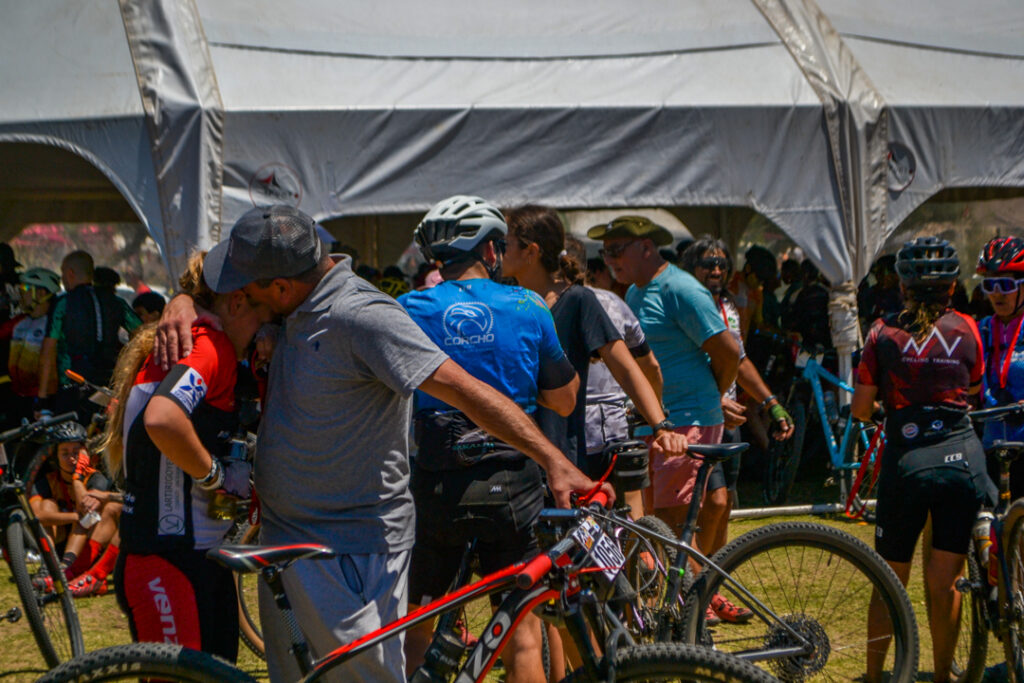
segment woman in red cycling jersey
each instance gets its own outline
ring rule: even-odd
[[[230,445],[225,437],[237,432],[236,387],[240,376],[239,362],[267,314],[263,306],[251,304],[241,291],[215,295],[202,279],[202,254],[193,256],[180,282],[181,289],[222,321],[223,331],[198,322],[192,326],[193,351],[166,372],[152,360],[154,326],[145,327],[120,355],[113,382],[118,406],[108,424],[106,453],[109,470],[124,477],[125,491],[116,587],[119,604],[128,616],[135,641],[175,642],[234,661],[237,655],[238,632],[236,594],[231,572],[206,559],[205,550],[218,544],[232,522],[219,517],[210,505],[215,492],[242,498],[249,497],[250,466],[245,460],[225,459]]]
[[[851,411],[857,419],[870,420],[877,398],[885,409],[886,446],[879,480],[875,547],[906,586],[917,540],[930,514],[932,522],[931,554],[926,554],[925,582],[930,602],[930,628],[933,640],[934,682],[943,683],[949,679],[960,609],[960,595],[954,586],[962,571],[976,513],[984,500],[994,495],[994,488],[986,473],[984,453],[966,413],[980,389],[983,370],[982,346],[974,320],[951,309],[950,300],[960,268],[956,252],[947,241],[927,236],[905,244],[897,256],[896,267],[904,294],[903,311],[875,320],[863,349]],[[892,625],[886,623],[875,597],[869,613],[868,636],[882,645],[868,654],[867,681],[879,682]]]

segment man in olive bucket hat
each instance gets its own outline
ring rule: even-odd
[[[667,229],[642,216],[626,215],[589,229],[587,237],[604,242],[600,254],[617,280],[631,285],[626,294],[626,301],[639,320],[649,345],[660,362],[664,379],[663,400],[675,431],[685,434],[690,443],[720,443],[725,424],[732,426],[737,416],[723,415],[722,396],[736,379],[739,361],[739,349],[709,291],[691,275],[665,260],[657,249],[672,243],[673,237]],[[691,502],[699,462],[689,457],[670,458],[656,455],[652,458],[653,480],[653,507],[656,514],[674,528],[682,526]],[[704,525],[696,540],[703,547],[708,547],[717,530],[712,522]]]

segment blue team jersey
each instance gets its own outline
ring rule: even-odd
[[[981,320],[978,325],[984,351],[985,369],[983,389],[984,407],[1002,405],[1024,400],[1024,341],[1019,318],[1014,318],[1007,327],[1016,335],[1009,351],[1006,344],[1001,344],[997,354],[995,337],[1002,337],[1005,331],[1003,325],[992,315]],[[995,440],[1019,441],[1024,440],[1024,421],[1012,418],[1007,420],[987,422],[984,427],[983,443],[987,449]],[[1013,353],[1008,362],[1006,356],[1008,352]]]
[[[483,278],[457,281],[446,281],[430,289],[407,293],[398,299],[421,329],[453,360],[474,377],[488,384],[509,397],[528,413],[535,411],[539,376],[544,365],[558,362],[564,357],[549,309],[537,294],[524,288],[504,285]],[[421,391],[416,391],[416,409],[452,410],[451,406]]]

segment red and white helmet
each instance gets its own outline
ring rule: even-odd
[[[1016,273],[1024,274],[1024,240],[1017,237],[998,237],[989,241],[982,250],[979,256],[977,268],[977,274],[992,275]]]

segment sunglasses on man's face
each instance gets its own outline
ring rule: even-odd
[[[616,244],[608,244],[603,248],[599,250],[599,255],[604,259],[620,257],[628,247],[639,240],[630,240],[628,241]]]
[[[728,259],[724,257],[707,257],[700,260],[697,265],[702,268],[710,271],[716,268],[719,268],[724,271],[728,269]]]
[[[1017,279],[1010,277],[1000,277],[998,278],[986,278],[982,280],[981,285],[982,292],[986,294],[1008,294],[1016,292],[1020,284],[1024,283],[1024,279]]]

